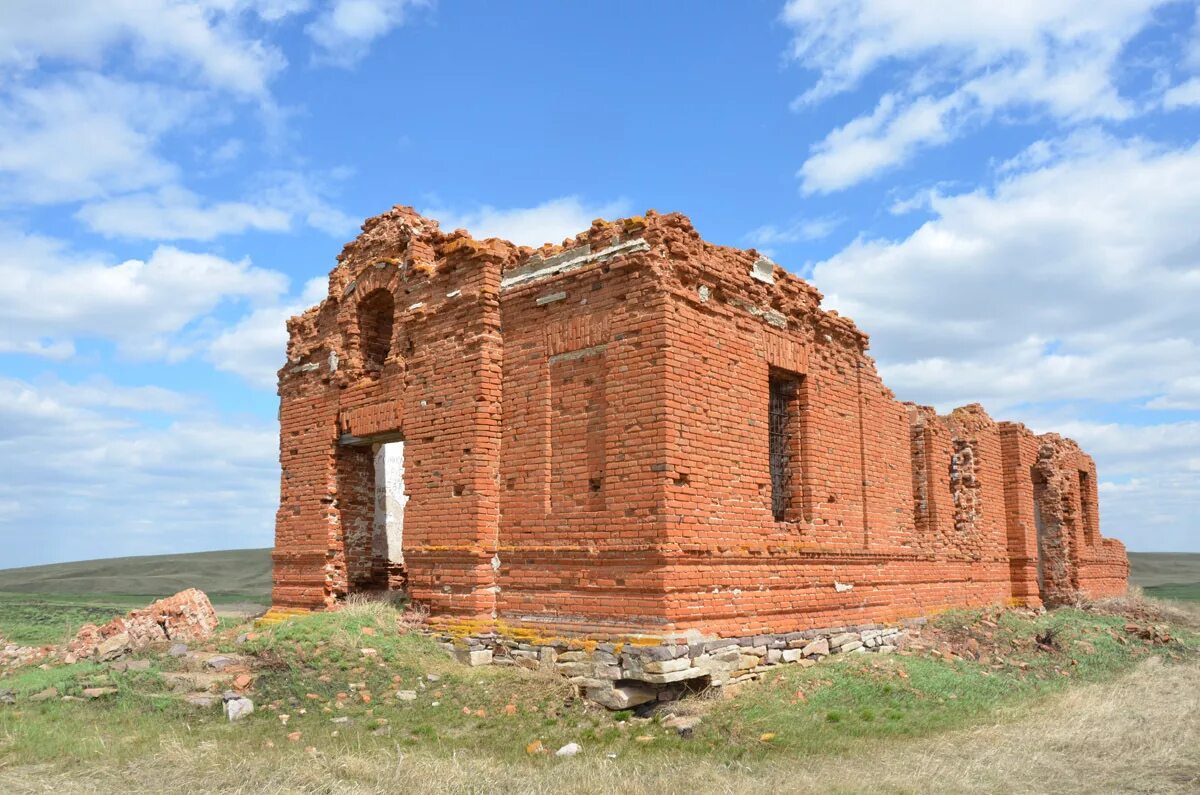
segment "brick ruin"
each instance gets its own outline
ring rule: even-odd
[[[820,308],[821,293],[755,252],[708,244],[679,213],[597,222],[573,240],[536,250],[440,228],[410,208],[398,207],[369,221],[338,258],[325,301],[289,321],[288,363],[279,372],[282,477],[276,536],[273,601],[277,608],[320,609],[357,592],[403,589],[438,622],[487,631],[592,637],[729,638],[888,622],[953,606],[1056,603],[1124,592],[1129,565],[1121,542],[1100,536],[1095,464],[1072,440],[991,418],[976,404],[939,416],[932,408],[895,401],[866,353],[868,337],[847,318]]]

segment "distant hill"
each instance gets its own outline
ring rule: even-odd
[[[212,595],[241,596],[266,602],[271,588],[271,550],[267,548],[181,554],[115,558],[0,570],[0,591],[51,594],[120,594],[167,595],[189,587],[198,587]],[[1132,584],[1147,588],[1159,586],[1200,584],[1200,553],[1134,553],[1129,553]]]
[[[1169,584],[1180,585],[1200,583],[1200,553],[1144,553],[1130,552],[1129,557],[1131,567],[1130,583],[1144,588]]]
[[[0,591],[47,594],[110,594],[169,595],[190,587],[197,587],[213,596],[239,596],[266,602],[271,589],[271,548],[103,559],[0,570]]]

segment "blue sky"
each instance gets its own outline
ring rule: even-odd
[[[979,399],[994,416],[1072,435],[1098,458],[1103,530],[1139,550],[1200,550],[1200,28],[1195,0],[1014,0],[1008,3],[871,0],[722,3],[475,3],[396,0],[117,0],[110,2],[6,0],[0,11],[0,567],[104,556],[270,545],[278,490],[274,373],[282,360],[285,318],[322,297],[325,276],[363,218],[408,203],[454,227],[537,245],[581,232],[594,217],[679,210],[712,242],[760,249],[814,283],[873,337],[872,350],[897,397],[947,408]]]

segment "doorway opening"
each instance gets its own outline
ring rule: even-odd
[[[334,559],[334,594],[343,598],[351,594],[403,590],[406,584],[403,553],[403,530],[405,505],[407,501],[404,479],[404,442],[396,434],[385,438],[379,437],[343,441],[338,457],[338,514],[342,532],[341,560]],[[335,575],[339,568],[344,571],[344,579]]]

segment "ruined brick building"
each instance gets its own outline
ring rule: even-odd
[[[678,213],[599,222],[573,240],[535,250],[494,239],[479,241],[399,207],[369,221],[338,258],[325,301],[289,322],[288,362],[279,373],[282,481],[274,564],[274,605],[319,609],[357,591],[404,589],[437,619],[470,619],[508,627],[594,635],[742,635],[896,619],[957,605],[1052,603],[1125,591],[1128,566],[1123,545],[1100,535],[1095,464],[1072,440],[993,420],[976,404],[940,417],[930,408],[895,401],[866,353],[867,337],[849,319],[821,309],[819,291],[754,252],[707,244]]]

